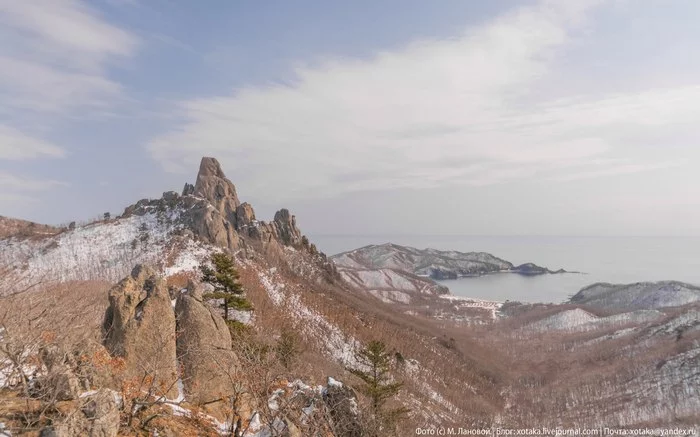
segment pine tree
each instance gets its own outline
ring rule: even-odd
[[[367,370],[353,369],[347,369],[363,382],[357,389],[370,399],[370,407],[371,421],[368,432],[370,436],[385,435],[394,429],[399,419],[411,410],[404,408],[389,409],[386,404],[399,393],[404,383],[396,381],[392,382],[390,367],[392,356],[386,349],[385,344],[379,341],[372,341],[367,346],[356,353],[357,360],[364,365]]]
[[[239,281],[240,276],[234,265],[232,257],[225,253],[213,253],[210,260],[214,267],[213,269],[207,265],[200,266],[203,282],[210,284],[215,288],[213,292],[204,294],[204,299],[223,299],[221,306],[224,311],[224,318],[228,321],[228,312],[229,308],[241,310],[248,310],[252,309],[252,305],[243,295],[243,288]]]
[[[275,346],[275,351],[277,358],[286,370],[290,369],[297,359],[301,351],[298,346],[299,343],[298,338],[290,329],[283,329]]]

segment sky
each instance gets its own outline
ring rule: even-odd
[[[259,219],[270,219],[278,208],[288,207],[308,234],[573,235],[700,236],[700,3],[694,0],[382,1],[327,2],[270,0],[265,2],[164,0],[0,0],[0,214],[53,224],[92,218],[108,211],[117,214],[140,198],[154,198],[194,181],[201,156],[217,157],[243,200],[253,204]]]

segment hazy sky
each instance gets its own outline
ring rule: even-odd
[[[119,214],[127,204],[193,183],[201,156],[217,156],[242,199],[253,203],[259,218],[268,220],[279,207],[291,208],[304,232],[341,234],[604,235],[700,235],[700,17],[700,2],[695,0],[387,1],[330,2],[326,1],[52,0],[0,1],[0,214],[53,223],[89,218],[108,210]]]

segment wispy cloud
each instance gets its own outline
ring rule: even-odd
[[[51,0],[26,2],[22,1],[0,0],[0,94],[3,98],[2,108],[5,112],[16,111],[63,111],[87,106],[104,105],[120,96],[121,86],[107,76],[107,66],[114,61],[132,55],[138,44],[137,39],[130,34],[108,23],[84,3],[77,0]]]
[[[40,200],[42,195],[54,189],[69,186],[66,182],[48,179],[38,179],[0,171],[0,186],[4,187],[0,195],[0,210],[5,214],[17,214],[18,211],[22,211],[24,207],[36,204]]]
[[[600,1],[545,1],[533,6],[520,8],[448,40],[420,40],[397,51],[378,53],[369,60],[331,59],[313,66],[299,66],[290,85],[274,84],[236,89],[227,95],[182,101],[177,111],[181,119],[172,130],[154,138],[147,146],[154,158],[170,171],[187,171],[202,154],[218,156],[233,177],[257,195],[272,198],[339,193],[345,191],[404,187],[419,188],[457,184],[484,185],[530,178],[567,180],[653,170],[661,167],[644,162],[620,162],[620,145],[631,146],[625,134],[645,125],[645,129],[667,129],[681,123],[688,123],[700,117],[700,88],[692,87],[595,97],[574,95],[567,99],[550,100],[535,91],[557,74],[557,60],[579,35],[588,14]],[[611,160],[604,170],[598,166],[601,159]]]
[[[51,133],[44,121],[50,119],[53,125],[59,125],[62,120],[82,114],[86,109],[104,111],[113,104],[124,99],[122,86],[109,77],[108,70],[114,62],[132,55],[139,42],[134,36],[110,24],[84,2],[79,0],[48,0],[26,1],[0,0],[0,115],[3,120],[0,124],[0,161],[24,161],[34,159],[66,157],[66,150],[50,141]],[[22,205],[32,202],[43,193],[67,184],[63,182],[30,175],[27,171],[11,173],[0,171],[0,184],[3,188],[0,205],[3,209],[15,213],[22,210]],[[36,131],[41,131],[43,135],[37,136]]]
[[[43,140],[31,137],[10,126],[0,124],[0,160],[22,160],[45,157],[58,158],[65,156],[65,151],[59,147]]]
[[[6,172],[0,172],[0,183],[3,187],[22,192],[40,192],[62,186],[68,186],[68,184],[60,181],[43,179],[38,179],[20,176]]]

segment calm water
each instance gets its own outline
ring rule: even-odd
[[[420,248],[429,247],[442,250],[475,251],[487,252],[516,264],[532,262],[555,270],[561,268],[583,272],[587,274],[545,275],[530,277],[513,274],[500,274],[446,281],[441,281],[453,294],[477,298],[497,300],[516,300],[530,302],[562,302],[582,288],[596,282],[625,283],[644,281],[677,280],[700,285],[700,237],[524,237],[520,236],[496,237],[452,236],[341,236],[317,235],[310,238],[326,254],[333,254],[372,244],[390,242]]]

